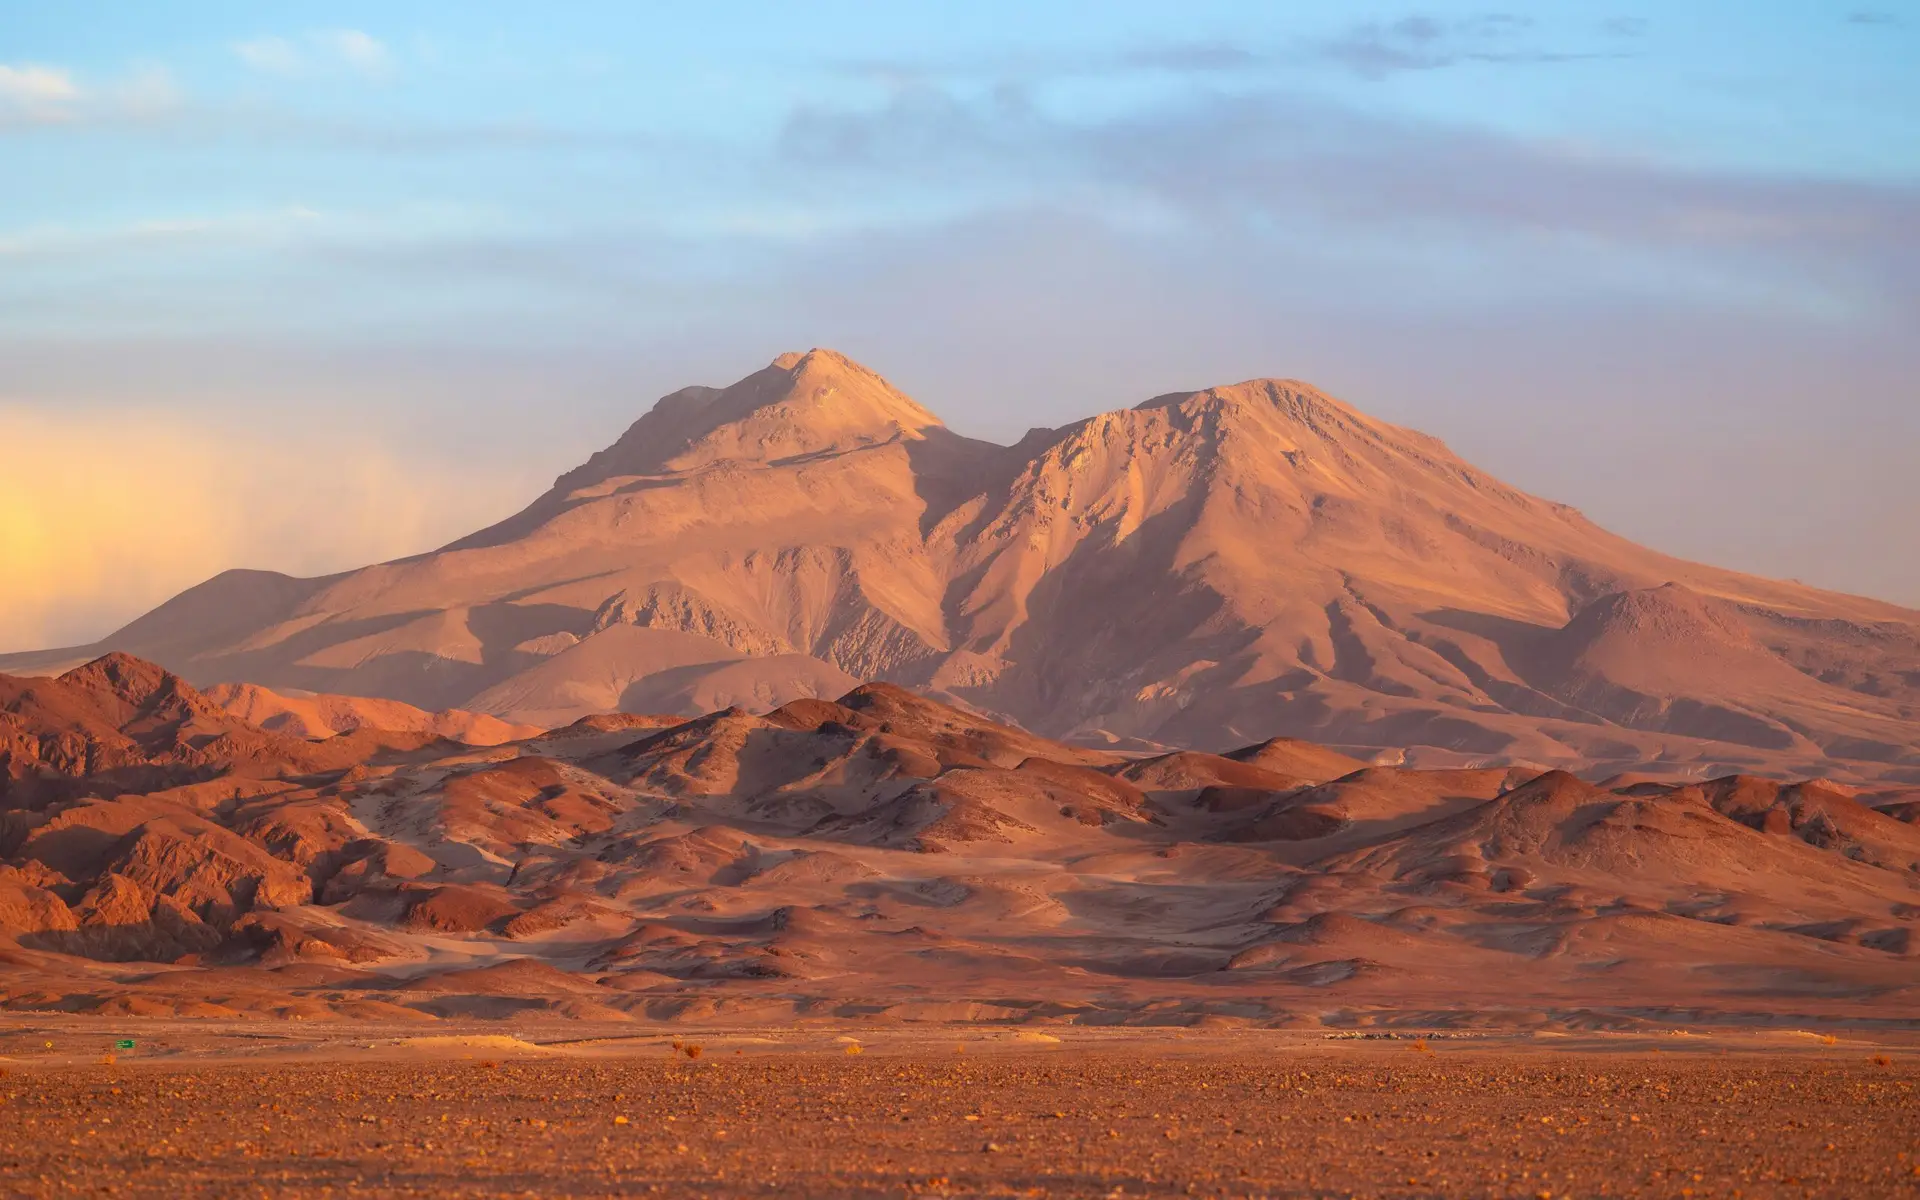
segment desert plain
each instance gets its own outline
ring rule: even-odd
[[[1855,1197],[1920,1195],[1920,1049],[1908,1041],[1805,1033],[1400,1036],[970,1027],[901,1031],[825,1024],[673,1032],[563,1023],[500,1032],[499,1027],[298,1029],[267,1023],[123,1022],[10,1019],[0,1034],[0,1193],[9,1196],[650,1196]],[[118,1032],[138,1031],[135,1049],[111,1052]]]

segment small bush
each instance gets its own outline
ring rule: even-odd
[[[688,1059],[693,1060],[698,1059],[701,1055],[703,1051],[702,1045],[694,1044],[689,1044],[684,1047],[683,1051]]]

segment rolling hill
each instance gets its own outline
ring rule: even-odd
[[[496,746],[363,728],[313,741],[254,727],[154,665],[116,655],[53,680],[0,680],[0,1011],[398,1021],[539,1016],[738,1024],[820,1018],[926,1022],[1663,1029],[1688,1024],[1911,1028],[1920,996],[1920,831],[1911,823],[1918,789],[1880,790],[1732,775],[1699,783],[1587,782],[1561,771],[1372,767],[1307,742],[1267,740],[1221,755],[1191,749],[1131,755],[1056,742],[881,682],[755,714],[733,707],[686,719],[607,713]]]

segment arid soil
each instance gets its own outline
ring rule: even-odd
[[[944,1041],[858,1044],[819,1036],[787,1042],[726,1037],[627,1047],[620,1054],[481,1057],[485,1042],[454,1056],[378,1043],[357,1058],[89,1063],[19,1051],[0,1085],[0,1193],[9,1196],[441,1195],[890,1196],[1875,1197],[1920,1195],[1920,1055],[1842,1044],[1758,1055],[1694,1044],[1661,1052],[1645,1043],[1607,1053],[1464,1041],[1325,1042],[1180,1037],[1050,1045],[984,1040],[975,1032]]]

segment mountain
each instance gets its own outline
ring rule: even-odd
[[[0,677],[0,695],[42,697],[8,711],[9,746],[59,730],[80,764],[12,760],[10,779],[59,774],[60,790],[9,789],[0,807],[0,1010],[127,1015],[397,1020],[560,1017],[740,1024],[834,1017],[896,1021],[1668,1029],[1687,1024],[1912,1028],[1920,1000],[1920,831],[1912,823],[1914,793],[1734,776],[1681,785],[1513,768],[1424,770],[1365,765],[1321,746],[1274,739],[1220,755],[1189,749],[1132,755],[1053,741],[881,682],[752,714],[735,707],[684,720],[608,713],[496,747],[363,729],[313,742],[252,727],[157,667],[120,657],[47,681]]]
[[[1512,763],[1701,776],[1737,772],[1888,782],[1920,782],[1920,612],[1681,561],[1613,536],[1568,507],[1522,493],[1461,460],[1434,438],[1372,419],[1303,383],[1273,379],[1167,395],[1001,446],[961,437],[874,373],[828,350],[785,355],[731,387],[676,391],[517,516],[432,553],[320,579],[232,571],[186,592],[92,647],[0,659],[0,670],[46,671],[119,649],[158,661],[193,681],[386,698],[546,727],[607,710],[692,714],[735,705],[758,711],[884,679],[1077,745],[1226,748],[1286,735],[1420,766]]]

